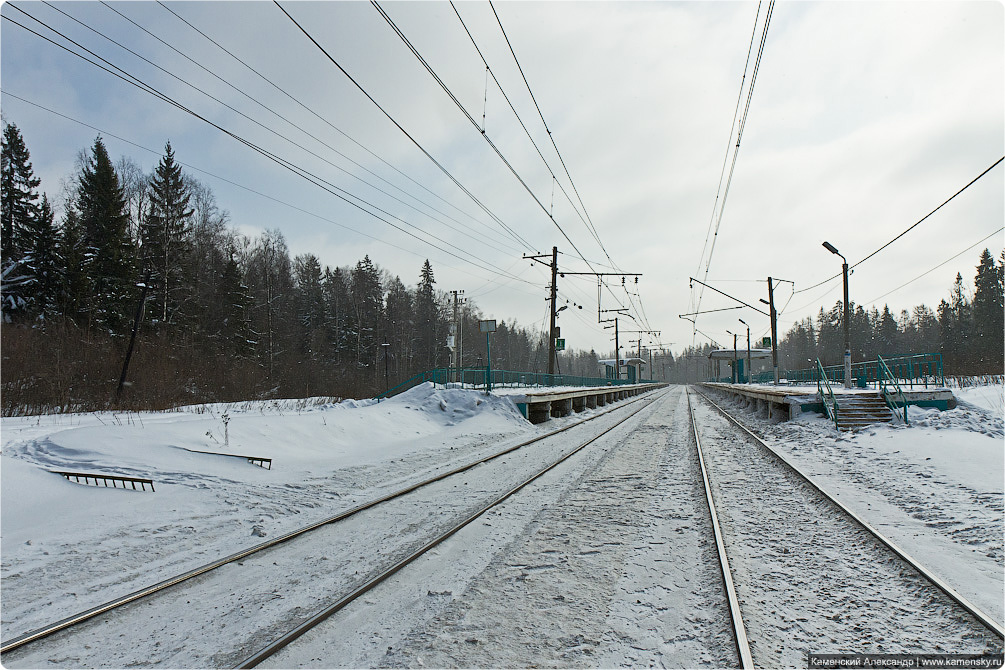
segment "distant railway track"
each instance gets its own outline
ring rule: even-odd
[[[631,405],[640,404],[616,421],[527,478],[510,487],[429,540],[416,550],[357,585],[320,611],[308,617],[298,625],[241,662],[237,667],[253,667],[307,631],[383,581],[493,507],[498,505],[590,444],[636,415],[651,404],[657,391],[652,391],[618,404],[604,411],[441,473],[364,503],[286,534],[238,552],[16,637],[0,645],[0,653],[25,650],[59,633],[68,634],[74,628],[103,615],[108,615],[128,605],[147,601],[152,596],[163,593],[199,577],[204,577],[217,570],[263,553],[318,530],[350,519],[362,513],[483,465],[610,414],[623,411]]]
[[[744,465],[729,473],[721,473],[718,486],[714,485],[716,464],[709,465],[708,455],[702,444],[699,426],[703,423],[697,416],[688,391],[688,404],[693,432],[712,522],[734,634],[740,666],[745,668],[757,666],[769,667],[792,664],[774,654],[777,640],[758,640],[758,633],[771,630],[772,623],[757,626],[759,630],[751,631],[749,624],[753,620],[782,615],[781,609],[768,615],[758,610],[766,600],[757,601],[760,594],[758,585],[746,584],[734,585],[738,572],[729,566],[729,548],[739,539],[726,537],[720,522],[723,513],[736,515],[737,519],[733,522],[735,534],[739,536],[744,530],[738,529],[741,522],[757,517],[761,510],[736,510],[738,500],[743,500],[743,496],[722,496],[732,488],[733,492],[752,486],[749,482],[766,477],[764,469],[751,473],[753,462],[774,463],[776,469],[784,472],[777,481],[797,482],[817,500],[811,500],[801,492],[793,496],[799,504],[813,505],[814,514],[827,515],[819,510],[829,509],[833,512],[829,516],[843,518],[849,526],[871,538],[877,550],[896,557],[886,561],[898,561],[906,570],[887,570],[887,574],[907,575],[904,581],[910,585],[912,574],[922,584],[946,599],[957,608],[957,614],[946,613],[944,619],[948,628],[952,625],[965,627],[963,619],[971,621],[975,629],[990,633],[996,641],[993,645],[995,653],[1001,653],[1005,632],[1002,626],[961,595],[931,571],[922,565],[875,528],[838,501],[818,484],[773,449],[745,426],[705,395],[697,392],[706,403],[725,418],[744,442],[754,444],[761,456],[750,455],[750,449],[737,448],[736,443],[722,448],[743,454],[747,459]],[[807,545],[797,546],[801,521],[795,513],[785,518],[786,510],[781,510],[782,528],[752,553],[760,552],[770,560],[775,553],[787,555],[772,565],[771,570],[777,573],[787,556],[797,557]],[[829,648],[821,643],[819,648],[809,650],[815,653],[851,653],[852,649],[862,652],[862,646],[841,648],[840,634],[835,633],[828,644],[838,644]],[[893,589],[900,586],[868,581],[871,577],[866,577],[856,583],[846,584],[850,592],[849,601],[854,601],[854,591],[872,587]],[[883,596],[890,597],[889,593],[879,593],[880,597],[874,598],[859,593],[856,597],[865,598],[873,606],[886,608],[903,607],[903,602],[882,602]],[[713,430],[708,436],[710,441],[724,443],[734,440],[734,436],[722,434],[715,435]],[[789,611],[784,613],[802,622],[803,627],[812,629],[812,623]],[[739,482],[722,481],[732,475],[739,477],[750,472],[750,478]],[[867,552],[866,548],[849,546],[846,553]],[[932,608],[942,607],[937,598],[926,596],[933,603]],[[742,589],[747,594],[747,602],[743,603],[737,592]],[[809,532],[817,533],[817,543],[823,531],[813,526]],[[874,633],[862,628],[859,634],[873,638]],[[736,553],[735,558],[749,562],[751,557]],[[930,651],[936,650],[937,638],[933,636]],[[778,502],[777,506],[782,509],[788,502],[787,498]],[[889,633],[888,629],[874,635],[880,638]],[[723,497],[729,497],[735,507],[729,508],[729,501],[722,501]],[[817,519],[813,518],[804,525],[817,524]],[[834,621],[841,621],[839,613],[834,615]],[[787,540],[792,542],[792,550],[785,544]],[[794,568],[791,574],[798,574],[799,568]],[[812,598],[813,594],[805,594],[804,598]],[[817,608],[827,606],[817,602]],[[793,629],[789,620],[785,625]],[[913,630],[905,635],[914,634],[918,631]],[[779,499],[786,497],[779,492]],[[765,532],[763,528],[754,532]]]

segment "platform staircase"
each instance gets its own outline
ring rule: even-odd
[[[894,415],[880,393],[840,394],[836,411],[836,424],[839,431],[853,431],[877,423],[889,423],[893,421]]]

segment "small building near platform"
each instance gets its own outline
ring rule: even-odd
[[[749,352],[751,369],[748,369],[747,362],[748,351],[745,347],[734,349],[719,349],[711,351],[708,356],[712,365],[712,373],[715,381],[725,381],[731,383],[748,383],[750,379],[750,372],[760,367],[770,370],[772,353],[771,348],[751,348]],[[758,366],[756,362],[765,360],[769,361],[766,366]],[[728,365],[727,371],[724,375],[722,366],[724,362]]]
[[[643,378],[642,369],[647,363],[644,359],[636,357],[630,358],[623,358],[618,361],[614,359],[603,359],[598,362],[604,366],[604,376],[608,379],[618,379],[618,369],[620,366],[620,379],[626,380],[632,385]]]

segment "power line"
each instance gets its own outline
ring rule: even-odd
[[[294,19],[278,1],[273,2],[307,38],[315,45],[335,67],[344,74],[364,95],[387,118],[439,169],[460,189],[519,243],[530,251],[533,247],[497,216],[469,190],[460,182],[438,161],[396,120],[356,81],[301,24]]]
[[[865,302],[872,303],[885,297],[918,280],[955,259],[994,236],[1005,230],[1003,226],[987,236],[946,260],[896,288],[882,295]]]
[[[339,134],[343,137],[386,166],[431,195],[483,227],[492,234],[496,234],[492,227],[477,219],[422,184],[383,158],[309,107],[300,100],[281,87],[166,5],[158,0],[159,5],[204,38],[256,75],[261,79]],[[461,222],[401,189],[379,175],[334,149],[331,149],[362,169],[436,212],[460,225]]]
[[[458,247],[427,232],[416,229],[425,235],[456,249],[469,257],[460,256],[429,241],[354,202],[338,192],[342,190],[307,170],[226,129],[194,111],[86,48],[47,24],[14,5],[9,3],[15,9],[69,42],[122,73],[121,75],[54,41],[4,15],[2,18],[9,21],[64,50],[148,93],[206,123],[325,191],[397,230],[461,261],[472,264],[471,257],[476,259],[504,274],[499,268]],[[387,213],[379,208],[355,196],[350,196],[380,212]],[[521,278],[513,276],[513,278],[529,283]]]
[[[930,217],[940,209],[951,201],[984,176],[1005,159],[1005,156],[1003,156],[938,206],[919,220],[892,239],[865,257],[854,264],[848,267],[852,269],[868,260],[889,246]],[[812,289],[822,285],[840,276],[840,273],[814,285],[795,292],[801,293]]]
[[[425,256],[412,249],[401,246],[303,208],[248,186],[219,175],[184,161],[176,161],[182,166],[276,203],[377,242],[420,258]],[[101,134],[155,155],[161,155],[160,151],[150,148],[121,136],[52,109],[0,88],[0,93],[57,116],[95,131]],[[463,268],[439,261],[444,266],[485,281],[486,284],[496,283],[498,288],[511,285],[515,280],[530,283],[509,273],[513,266],[506,270],[507,281],[501,282],[495,277],[486,280],[482,277],[474,274]],[[528,295],[535,295],[523,290],[517,289]]]
[[[437,83],[460,110],[488,144],[527,192],[556,227],[567,242],[582,256],[582,254],[566,232],[547,208],[488,135],[466,109],[404,34],[375,0],[371,0],[371,4],[388,24]]]
[[[397,202],[437,221],[435,218],[335,164],[308,148],[245,114],[199,87],[178,76],[60,9],[43,0],[44,4],[75,22],[189,87],[239,115],[270,133],[286,141],[330,166],[337,169]],[[345,156],[290,120],[267,106],[175,48],[104,2],[100,3],[122,18],[171,49],[230,87],[314,140],[340,155]],[[348,191],[326,181],[346,196],[356,199],[407,225],[414,225],[356,196]],[[486,241],[442,221],[438,221],[451,230],[490,247]],[[450,244],[444,240],[427,233],[439,241]]]
[[[550,141],[569,181],[571,187],[576,195],[582,210],[582,215],[586,217],[584,223],[595,239],[607,258],[615,267],[615,269],[619,269],[610,256],[600,237],[583,201],[567,167],[567,166],[558,148],[553,135],[549,128],[528,81],[516,55],[511,42],[502,24],[499,16],[492,1],[493,0],[489,0],[489,5],[496,19],[498,25],[520,74],[523,80],[537,111]],[[573,209],[579,213],[579,210],[573,206]],[[474,43],[473,36],[471,41]],[[460,18],[459,13],[457,18]],[[584,217],[580,216],[581,220]],[[565,192],[563,187],[563,194]],[[481,53],[479,49],[479,54]]]

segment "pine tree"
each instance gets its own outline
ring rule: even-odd
[[[222,297],[222,311],[214,316],[219,324],[220,347],[225,352],[239,359],[249,358],[253,355],[254,345],[252,338],[250,322],[250,313],[252,299],[244,282],[239,265],[231,252],[219,279],[218,290]]]
[[[889,357],[898,354],[897,348],[899,331],[897,322],[887,305],[885,305],[879,321],[875,326],[876,340],[879,355]]]
[[[4,129],[0,157],[0,189],[3,193],[0,197],[0,253],[3,259],[3,265],[18,261],[32,249],[29,238],[32,222],[38,217],[38,207],[36,203],[39,197],[37,189],[41,182],[34,175],[29,153],[18,128],[12,124],[7,124]]]
[[[134,249],[128,234],[129,217],[124,196],[119,181],[102,140],[99,136],[94,143],[91,156],[83,167],[78,181],[77,204],[85,251],[84,264],[89,287],[86,308],[89,323],[98,323],[116,333],[124,331],[128,319],[129,305],[134,299]]]
[[[178,313],[191,291],[191,274],[189,266],[191,247],[191,229],[189,222],[194,210],[188,208],[189,196],[180,166],[175,162],[172,148],[169,141],[165,146],[165,153],[155,170],[150,182],[149,207],[141,223],[142,256],[144,271],[155,288],[154,318],[162,324],[170,324],[179,321]]]
[[[975,291],[972,304],[973,332],[973,340],[970,345],[978,366],[975,372],[1001,374],[1005,357],[1005,333],[1005,302],[1003,298],[1002,273],[987,248],[981,255],[975,279]]]
[[[367,255],[358,263],[352,274],[352,300],[357,328],[356,333],[356,364],[360,367],[369,368],[375,366],[377,361],[378,337],[383,320],[383,294],[379,272]]]
[[[325,337],[328,348],[329,362],[337,368],[341,368],[348,348],[349,332],[353,329],[350,320],[350,302],[347,274],[342,268],[326,269],[322,286],[325,305]]]
[[[0,157],[0,233],[0,290],[2,297],[0,305],[6,321],[15,316],[26,317],[29,312],[36,279],[30,267],[30,255],[32,250],[31,233],[39,217],[37,188],[41,181],[34,176],[29,154],[19,130],[12,124],[7,124],[4,129]]]
[[[316,360],[323,350],[323,329],[325,317],[325,309],[322,285],[322,270],[318,258],[312,254],[301,254],[294,259],[293,270],[296,291],[297,317],[299,328],[299,342],[300,352],[312,360]]]
[[[944,363],[947,370],[957,374],[962,374],[969,370],[971,357],[967,350],[968,338],[971,331],[970,304],[965,293],[962,275],[958,273],[950,295],[950,302],[942,300],[939,306],[938,315],[941,334],[941,351]]]
[[[428,258],[424,263],[420,272],[420,280],[416,290],[415,306],[416,364],[419,369],[413,371],[422,371],[437,368],[438,334],[437,322],[438,310],[435,294],[435,280],[433,270]]]
[[[44,318],[50,318],[58,313],[58,307],[63,270],[66,266],[60,255],[61,242],[60,231],[54,221],[54,214],[46,196],[43,194],[37,218],[31,232],[31,268],[34,279],[31,308],[34,315]]]

